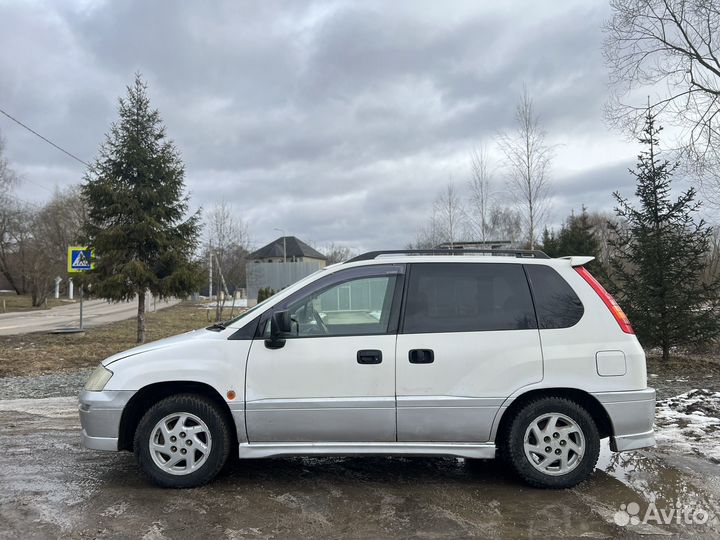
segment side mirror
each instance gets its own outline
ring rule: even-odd
[[[287,311],[277,311],[273,313],[271,320],[270,336],[271,337],[265,340],[265,346],[269,349],[278,349],[284,347],[286,343],[286,339],[282,336],[289,334],[292,330],[292,324],[289,312]]]
[[[272,335],[289,334],[292,330],[291,318],[289,312],[285,310],[274,312],[272,316],[271,333]]]

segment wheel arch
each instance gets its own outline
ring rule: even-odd
[[[494,440],[498,441],[503,435],[515,413],[531,400],[544,397],[556,397],[568,399],[576,403],[586,409],[595,422],[601,439],[613,436],[613,426],[609,414],[599,400],[587,391],[571,388],[557,387],[553,388],[543,388],[530,390],[514,398],[512,402],[505,408],[501,408],[495,420]]]
[[[120,422],[118,436],[118,450],[124,450],[133,451],[133,441],[135,432],[141,418],[150,407],[161,400],[172,395],[187,393],[199,395],[211,399],[221,410],[227,422],[235,444],[237,443],[237,431],[230,408],[218,391],[207,383],[192,381],[166,381],[147,385],[136,392],[123,409]]]

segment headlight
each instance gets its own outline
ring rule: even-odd
[[[101,365],[96,368],[96,369],[90,376],[85,385],[85,390],[90,391],[102,391],[114,373]]]

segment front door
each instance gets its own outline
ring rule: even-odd
[[[454,263],[426,263],[409,265],[407,294],[403,327],[397,341],[397,419],[398,441],[429,441],[488,442],[494,417],[503,401],[518,388],[542,380],[543,368],[539,332],[528,283],[522,265],[490,262],[482,263],[458,262]]]
[[[290,312],[293,329],[282,348],[268,348],[262,338],[253,340],[248,359],[246,381],[246,419],[249,442],[387,442],[396,440],[395,399],[395,344],[402,283],[403,265],[386,265],[372,267],[341,270],[311,284],[274,308]],[[268,337],[270,320],[260,326]]]

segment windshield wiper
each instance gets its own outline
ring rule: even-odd
[[[220,321],[222,322],[217,322],[213,324],[210,326],[206,327],[207,330],[216,331],[220,331],[226,329],[226,325],[224,321]]]

